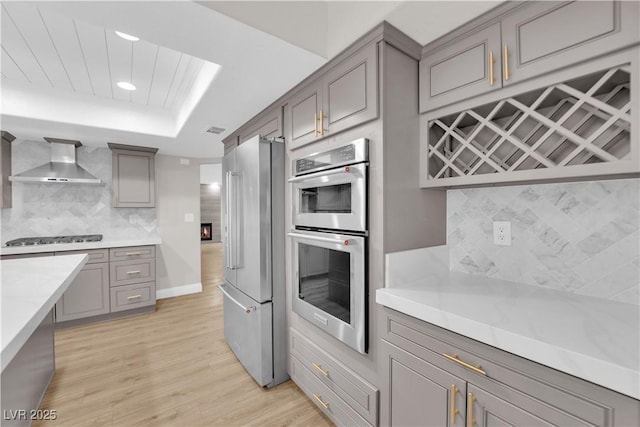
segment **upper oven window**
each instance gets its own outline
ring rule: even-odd
[[[305,187],[300,190],[300,213],[352,213],[351,183],[344,183],[333,185],[325,186]]]
[[[351,291],[351,266],[350,253],[303,243],[299,243],[298,253],[299,291],[299,298],[306,302],[346,323],[350,323],[351,303],[350,299]]]

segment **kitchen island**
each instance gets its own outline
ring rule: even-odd
[[[63,294],[86,263],[88,258],[86,254],[76,254],[63,256],[5,260],[0,263],[1,287],[0,299],[1,313],[1,345],[2,421],[2,425],[30,425],[33,418],[43,418],[36,411],[53,375],[55,368],[53,326],[53,309],[56,303]]]

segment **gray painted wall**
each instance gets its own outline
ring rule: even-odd
[[[194,159],[190,159],[190,165],[181,165],[179,157],[157,154],[156,159],[156,194],[157,232],[163,240],[157,252],[156,288],[160,289],[201,283],[200,232],[200,172],[199,163]],[[193,222],[185,222],[185,214],[194,214]]]
[[[447,228],[451,270],[481,275],[533,285],[554,288],[575,293],[636,304],[640,303],[640,179],[512,186],[473,189],[449,190],[447,197]],[[512,247],[493,245],[492,222],[496,220],[512,221]]]
[[[97,186],[70,184],[35,184],[13,183],[13,208],[1,210],[1,219],[2,243],[20,237],[78,234],[103,234],[105,239],[127,239],[144,238],[156,233],[156,208],[113,208],[111,203],[112,153],[108,148],[99,148],[82,146],[77,149],[77,161],[88,171],[102,180],[106,185]],[[17,174],[50,161],[50,144],[44,141],[15,140],[12,144],[12,173]]]

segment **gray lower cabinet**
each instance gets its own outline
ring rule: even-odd
[[[113,206],[125,208],[140,207],[155,207],[155,154],[159,149],[108,143],[109,147],[112,151],[112,186]]]
[[[98,263],[86,264],[76,277],[73,282],[65,292],[56,305],[56,322],[61,322],[109,313],[110,312],[109,287],[109,262]]]
[[[313,402],[330,418],[339,426],[378,426],[378,389],[366,381],[350,369],[314,344],[291,327],[290,332],[291,347],[290,370],[291,378],[298,384]]]
[[[138,247],[114,248],[110,249],[110,312],[116,312],[155,305],[156,298],[155,267],[155,246],[140,246]]]
[[[285,129],[285,135],[290,148],[294,149],[336,133],[361,124],[378,117],[378,84],[377,43],[370,43],[333,67],[316,80],[302,88],[288,100],[285,109],[289,129]]]
[[[627,427],[640,425],[640,401],[505,352],[384,307],[381,352],[381,426],[474,426],[478,427],[511,426],[578,426]]]

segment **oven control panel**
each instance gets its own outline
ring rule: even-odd
[[[344,165],[363,162],[368,160],[368,140],[363,138],[331,150],[310,155],[293,161],[294,176],[296,176],[337,167]]]

